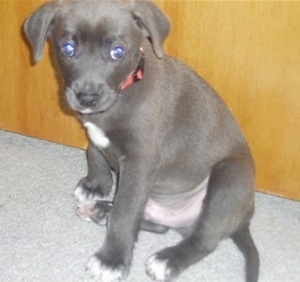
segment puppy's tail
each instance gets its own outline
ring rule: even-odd
[[[243,254],[245,258],[246,264],[246,281],[249,282],[256,282],[258,281],[259,269],[260,262],[259,258],[259,254],[256,247],[252,237],[250,233],[249,224],[248,224],[241,229],[240,229],[235,233],[231,236],[234,242]]]

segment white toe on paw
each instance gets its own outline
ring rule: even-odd
[[[88,196],[88,195],[84,188],[80,186],[79,186],[75,189],[74,193],[74,196],[81,202],[83,202],[87,200]]]
[[[147,273],[153,280],[162,282],[167,280],[170,276],[171,272],[171,269],[168,268],[168,260],[161,260],[157,258],[157,255],[152,255],[148,260],[146,264],[146,271]]]
[[[74,192],[74,196],[77,198],[79,202],[89,201],[96,200],[102,200],[103,198],[103,197],[96,194],[91,191],[89,191],[81,186],[77,186],[77,187]]]
[[[101,280],[101,282],[113,282],[120,281],[123,277],[123,272],[121,268],[114,269],[108,266],[103,263],[95,256],[93,256],[90,260],[87,266],[87,270],[91,275],[93,277],[99,277]]]

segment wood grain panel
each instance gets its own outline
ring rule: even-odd
[[[256,161],[257,171],[257,186],[259,190],[273,193],[300,200],[300,86],[300,2],[254,1],[156,1],[169,14],[173,24],[173,31],[166,45],[166,49],[175,56],[180,58],[194,67],[220,94],[231,109],[241,125],[249,142]]]
[[[30,66],[30,57],[29,48],[24,40],[21,27],[26,17],[38,6],[45,1],[0,1],[0,11],[6,11],[1,15],[0,22],[0,53],[1,59],[0,76],[2,81],[0,91],[1,100],[0,111],[0,128],[39,138],[80,147],[86,147],[86,141],[85,134],[78,122],[68,111],[63,102],[63,95],[59,89],[54,70],[51,66],[48,44],[46,46],[44,56],[41,62],[34,66]]]
[[[219,92],[240,123],[249,142],[255,158],[257,169],[257,184],[258,190],[276,194],[300,200],[300,145],[300,78],[300,2],[285,1],[154,1],[169,15],[173,26],[172,32],[166,43],[166,51],[191,65]],[[0,11],[5,11],[0,18],[0,53],[1,59],[0,74],[2,79],[0,91],[1,98],[0,111],[0,128],[17,132],[82,148],[86,146],[86,138],[84,132],[74,117],[66,114],[61,110],[59,89],[49,58],[49,51],[47,46],[42,62],[33,67],[28,64],[29,52],[20,31],[21,25],[28,13],[44,1],[0,1]]]

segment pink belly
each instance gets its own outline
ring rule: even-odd
[[[146,204],[144,214],[144,218],[149,221],[172,228],[176,228],[187,227],[192,226],[200,215],[202,210],[203,204],[204,199],[206,195],[209,178],[208,176],[202,183],[193,190],[188,192],[170,196],[168,199],[160,200],[157,196],[155,199],[149,198]]]

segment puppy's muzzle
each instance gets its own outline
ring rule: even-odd
[[[77,99],[79,102],[81,106],[86,107],[92,107],[96,106],[100,99],[100,94],[96,93],[88,93],[80,92],[76,94]]]
[[[106,84],[101,83],[83,82],[85,83],[75,82],[69,87],[66,87],[66,97],[69,104],[73,110],[86,114],[89,113],[101,112],[106,110],[113,105],[117,97],[117,93]]]

